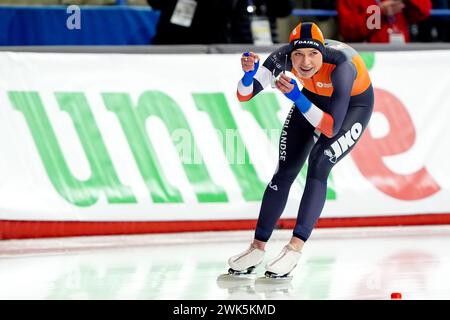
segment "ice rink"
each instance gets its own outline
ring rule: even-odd
[[[268,284],[260,279],[253,280],[225,281],[221,274],[227,273],[227,258],[247,248],[253,235],[252,231],[113,236],[0,241],[0,299],[183,299],[187,300],[226,299],[390,299],[391,292],[401,292],[404,299],[450,299],[450,226],[420,226],[416,227],[395,227],[316,229],[304,249],[300,263],[292,273],[292,281],[280,281]],[[276,255],[292,234],[287,230],[276,230],[267,247],[265,262]],[[257,267],[258,278],[264,275],[264,265]]]

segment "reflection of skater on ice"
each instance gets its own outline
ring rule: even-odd
[[[258,277],[255,282],[255,292],[264,294],[266,299],[274,299],[278,298],[283,299],[288,298],[292,292],[293,286],[290,278],[282,279],[273,279],[265,277]]]
[[[263,277],[256,278],[253,276],[236,276],[228,274],[222,274],[216,279],[217,286],[221,289],[227,290],[229,295],[228,299],[265,299],[288,298],[293,289],[291,281],[288,279],[282,280]]]
[[[224,289],[228,290],[229,299],[259,299],[261,298],[255,290],[254,285],[254,276],[235,276],[228,274],[223,274],[218,277],[216,281],[217,285],[220,289]]]

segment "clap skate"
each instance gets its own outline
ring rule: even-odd
[[[271,260],[266,264],[266,268],[265,277],[271,279],[280,279],[291,280],[292,276],[290,275],[291,271],[295,268],[300,258],[301,253],[297,251],[288,243],[283,249],[279,255],[275,258]]]
[[[230,258],[229,257],[228,263],[230,267],[228,270],[228,274],[232,276],[243,277],[247,277],[255,275],[254,269],[262,262],[265,252],[264,250],[259,249],[252,245],[248,249],[241,253]]]

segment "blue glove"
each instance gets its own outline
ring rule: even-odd
[[[311,108],[312,104],[309,100],[300,90],[298,86],[296,81],[293,79],[291,79],[290,84],[294,84],[294,88],[290,92],[283,94],[293,102],[299,109],[302,113],[305,113]]]
[[[244,77],[243,75],[242,81],[243,85],[247,87],[251,85],[253,82],[254,75],[255,75],[259,67],[259,60],[255,62],[254,69],[250,71],[246,72],[244,72]],[[250,56],[249,52],[246,52],[242,55],[246,56]]]

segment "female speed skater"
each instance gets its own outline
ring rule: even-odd
[[[310,236],[325,204],[327,188],[327,179],[332,168],[355,148],[372,115],[374,100],[374,92],[368,72],[360,55],[352,47],[337,41],[325,39],[316,23],[304,22],[297,25],[291,32],[288,44],[271,53],[260,68],[259,56],[252,52],[245,52],[241,58],[241,64],[244,75],[237,86],[237,96],[240,101],[248,101],[272,83],[293,103],[282,128],[280,140],[278,166],[264,193],[253,241],[247,250],[228,259],[230,275],[249,275],[264,259],[265,247],[286,205],[290,188],[308,157],[307,178],[296,221],[291,239],[278,256],[267,262],[265,276],[271,278],[286,278],[296,266],[300,258],[303,246]],[[289,77],[286,71],[295,76]]]

